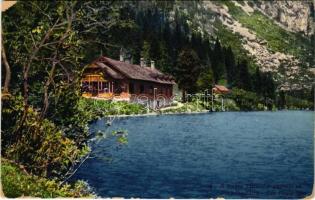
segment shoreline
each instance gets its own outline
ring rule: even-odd
[[[119,115],[108,115],[100,118],[100,119],[102,118],[115,117],[119,118],[136,117],[155,116],[170,115],[181,115],[198,114],[214,113],[231,112],[274,112],[291,111],[308,111],[315,112],[312,110],[285,110],[267,111],[269,110],[263,111],[214,111],[212,112],[208,110],[204,110],[202,111],[190,112],[186,112],[168,113],[159,113],[155,112],[149,113],[141,114],[125,115],[127,114]]]
[[[169,113],[159,113],[155,112],[142,114],[124,115],[126,114],[120,115],[108,115],[102,118],[113,117],[117,117],[121,118],[130,117],[135,117],[152,116],[169,115],[187,114],[197,114],[210,113],[210,111],[208,110],[202,110],[204,111],[190,112],[185,112]]]

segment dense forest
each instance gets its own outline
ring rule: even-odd
[[[95,118],[95,112],[88,110],[81,100],[80,79],[85,66],[99,56],[104,55],[117,59],[122,51],[130,58],[132,63],[139,64],[141,57],[147,62],[154,60],[158,69],[174,76],[179,87],[186,93],[202,93],[216,84],[227,85],[233,92],[231,97],[243,110],[252,110],[253,106],[248,106],[248,102],[255,104],[261,103],[271,109],[276,107],[280,109],[286,107],[288,97],[293,99],[293,93],[277,91],[277,84],[274,80],[275,74],[262,72],[253,62],[249,56],[240,57],[234,53],[239,49],[225,43],[219,35],[206,34],[193,30],[183,14],[177,9],[173,10],[174,1],[130,2],[117,1],[113,2],[106,1],[74,2],[61,1],[53,2],[25,2],[21,1],[2,14],[2,20],[2,110],[2,124],[1,131],[2,157],[6,158],[24,166],[27,172],[45,178],[53,178],[61,182],[67,179],[73,172],[76,166],[89,155],[90,150],[87,144],[87,139],[90,135],[88,128],[88,123]],[[307,108],[312,108],[313,96],[310,91],[295,91],[294,95],[306,103],[300,107]],[[74,187],[73,192],[78,196],[86,194],[78,192]],[[74,195],[69,193],[65,194],[59,192],[54,195]],[[251,100],[244,103],[241,98]],[[54,186],[57,190],[62,186]]]

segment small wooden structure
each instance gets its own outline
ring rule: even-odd
[[[221,96],[221,111],[225,111],[224,104],[224,97],[223,99],[224,94],[226,94],[230,93],[230,90],[224,86],[222,85],[214,85],[214,87],[212,89],[212,93],[211,98],[212,96],[212,102],[211,111],[214,111],[214,101],[215,95],[213,94],[220,94],[217,96]]]
[[[231,91],[229,89],[222,85],[215,85],[212,89],[214,93],[219,94],[227,94]]]

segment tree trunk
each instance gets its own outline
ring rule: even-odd
[[[48,90],[53,78],[54,73],[56,66],[56,62],[54,61],[52,67],[51,72],[50,70],[49,76],[45,84],[44,89],[44,104],[40,117],[41,115],[40,119],[43,119],[46,114],[47,110],[49,106],[49,99]],[[54,60],[55,60],[57,56],[57,52],[54,57]]]
[[[183,89],[182,96],[182,100],[184,104],[187,100],[186,97],[187,92],[186,91],[186,90]]]
[[[40,49],[42,48],[45,43],[49,38],[52,32],[58,23],[60,19],[61,18],[58,18],[55,23],[48,31],[38,45],[34,45],[33,48],[34,48],[30,57],[28,61],[28,63],[23,66],[23,80],[24,96],[23,94],[24,109],[22,117],[16,130],[15,129],[15,133],[18,132],[23,125],[25,120],[26,119],[29,107],[28,100],[28,91],[29,91],[28,87],[29,87],[28,83],[28,79],[29,71],[31,67],[32,63]]]
[[[7,59],[4,46],[3,41],[2,42],[2,47],[1,51],[2,55],[2,61],[4,64],[6,73],[5,74],[5,79],[3,89],[3,94],[9,94],[9,88],[11,77],[11,70],[8,62]]]

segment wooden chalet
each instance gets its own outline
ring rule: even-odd
[[[141,58],[141,64],[139,65],[130,64],[130,62],[124,62],[122,58],[118,61],[104,56],[102,56],[89,65],[84,71],[82,81],[81,79],[83,96],[90,98],[96,98],[109,100],[126,101],[134,102],[148,105],[151,107],[162,107],[170,104],[173,94],[173,86],[175,82],[173,77],[165,74],[156,69],[154,65],[154,61],[151,61],[151,66],[146,66]]]

